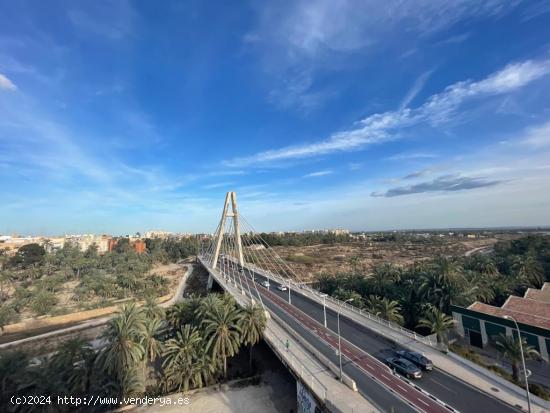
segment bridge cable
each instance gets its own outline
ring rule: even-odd
[[[251,279],[258,298],[264,311],[266,311],[266,308],[263,302],[262,297],[257,287],[257,283],[255,281],[255,277],[251,276],[251,269],[247,266],[243,266],[243,271],[241,275],[245,279],[251,295],[252,300],[253,298],[252,293],[250,289],[250,284],[249,279]],[[246,260],[250,255],[249,250],[246,246],[246,242],[247,236],[241,238],[241,242],[244,243],[243,254]],[[244,272],[247,271],[249,276],[247,278]]]
[[[259,254],[263,255],[270,265],[270,267],[276,270],[277,266],[281,271],[279,274],[275,271],[266,271],[275,275],[280,275],[279,278],[282,278],[284,283],[285,277],[287,280],[287,282],[290,286],[290,281],[291,277],[287,270],[280,264],[280,260],[277,260],[277,257],[272,254],[270,255],[272,248],[259,236],[255,235],[256,239],[259,240],[259,245],[263,245],[261,246],[265,247],[259,250]]]
[[[284,260],[275,252],[271,246],[270,248],[272,253],[288,270],[290,274],[294,275],[295,279],[296,279],[300,282],[303,282],[303,279],[287,264],[285,260]],[[242,220],[255,232],[252,226],[246,219],[246,218],[241,215]],[[269,246],[269,245],[258,233],[257,237],[261,240],[263,244]]]

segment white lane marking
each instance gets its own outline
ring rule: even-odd
[[[432,379],[432,383],[433,382],[441,386],[442,387],[443,387],[449,391],[455,394],[457,393],[452,389],[447,386],[444,385],[438,381],[434,379]]]
[[[417,398],[417,400],[424,404],[424,405],[429,406],[430,406],[430,405],[421,399]]]
[[[408,392],[408,389],[405,388],[397,384],[397,388],[398,387],[403,390],[403,391]]]

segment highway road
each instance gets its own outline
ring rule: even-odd
[[[344,372],[356,382],[359,391],[366,397],[385,411],[389,411],[393,407],[396,412],[409,412],[422,411],[428,413],[450,413],[447,409],[421,392],[408,385],[400,378],[392,374],[391,370],[379,361],[343,338],[342,343],[343,367]],[[333,364],[338,365],[338,358],[336,350],[338,346],[338,339],[336,334],[308,315],[293,305],[289,305],[287,301],[272,289],[267,289],[258,285],[258,290],[265,306],[297,332],[325,356],[332,360]],[[220,261],[219,267],[221,272],[239,278],[241,273],[232,265]],[[243,286],[248,293],[248,286],[253,295],[258,295],[250,278],[242,277]],[[392,388],[392,392],[387,390]]]
[[[371,357],[382,360],[398,348],[392,347],[392,343],[375,332],[341,315],[340,320],[340,328],[348,353],[343,348],[342,354],[348,356],[354,362],[348,362],[344,367],[345,372],[356,381],[359,388],[370,399],[385,409],[395,405],[397,411],[412,411],[409,406],[385,390],[378,392],[372,392],[373,386],[381,386],[369,377],[373,372],[361,364],[371,364]],[[337,357],[328,345],[335,336],[337,329],[336,312],[327,307],[327,332],[332,332],[332,337],[321,337],[324,332],[323,308],[322,303],[313,300],[293,290],[291,292],[291,306],[288,305],[288,291],[278,291],[276,282],[271,281],[270,291],[258,284],[266,278],[255,271],[254,277],[266,305],[293,328],[311,339],[310,343],[314,344],[317,349],[337,363]],[[424,372],[423,378],[415,382],[429,393],[444,401],[461,412],[508,413],[516,413],[520,411],[486,394],[442,371],[436,369],[430,372]],[[396,382],[387,383],[399,392],[400,388],[411,389],[401,382],[398,388]],[[223,268],[226,273],[236,270],[234,264],[229,264]],[[425,411],[439,411],[424,409],[423,403],[416,400],[415,405]],[[401,397],[415,398],[416,395],[400,394]],[[387,393],[382,398],[379,393]],[[378,375],[383,372],[378,368]],[[252,291],[254,291],[252,283],[250,283]],[[379,379],[386,380],[382,375]],[[250,274],[247,269],[244,274]]]

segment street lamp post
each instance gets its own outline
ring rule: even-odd
[[[343,378],[342,369],[342,360],[341,345],[340,324],[340,309],[338,309],[337,316],[337,322],[338,338],[338,342],[339,362],[339,366],[340,380],[342,383],[342,376]],[[349,299],[344,301],[342,305],[343,305],[349,302],[353,301],[353,297]]]
[[[327,328],[327,324],[326,309],[326,300],[327,294],[323,294],[319,295],[323,298],[323,302],[324,318],[324,327]]]
[[[526,390],[528,408],[528,412],[531,413],[531,409],[530,396],[528,381],[528,375],[526,367],[525,360],[522,343],[521,333],[517,322],[512,316],[506,315],[503,318],[513,321],[515,325],[517,330],[520,347],[521,356],[524,374]]]
[[[291,288],[290,279],[288,279],[288,296],[289,304],[291,304]]]

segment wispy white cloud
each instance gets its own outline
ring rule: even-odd
[[[399,0],[388,0],[382,4],[375,0],[369,0],[360,2],[345,0],[299,0],[290,2],[275,3],[270,6],[263,5],[259,8],[260,20],[259,27],[245,37],[245,40],[254,39],[254,43],[261,42],[269,42],[284,47],[287,51],[287,59],[309,58],[336,51],[341,52],[352,51],[383,41],[388,34],[397,30],[405,33],[426,34],[443,30],[468,17],[498,17],[514,9],[520,1],[514,0],[490,0],[482,2],[474,0],[457,0],[450,2],[444,2],[432,0],[419,0],[412,2],[403,2]]]
[[[221,183],[217,183],[209,184],[204,186],[205,189],[213,189],[225,187],[229,187],[235,183],[233,182],[219,182]]]
[[[438,42],[435,44],[437,45],[456,44],[461,43],[468,39],[470,37],[470,33],[462,33],[464,34],[455,35]]]
[[[409,105],[420,92],[424,87],[429,77],[433,73],[433,69],[425,72],[418,77],[415,81],[411,88],[407,93],[401,102],[399,106],[399,110],[402,110],[409,106]]]
[[[283,108],[295,108],[304,112],[304,105],[311,110],[320,105],[334,94],[329,91],[316,89],[318,75],[346,65],[350,58],[366,55],[377,48],[384,48],[397,39],[408,38],[426,39],[431,35],[448,29],[459,22],[474,17],[494,19],[504,15],[514,9],[521,0],[457,0],[446,2],[435,0],[421,0],[405,2],[398,0],[389,0],[381,3],[377,0],[356,1],[350,0],[295,0],[269,3],[262,2],[257,5],[258,23],[251,31],[243,36],[243,44],[246,49],[258,51],[262,57],[264,73],[273,81],[273,85],[267,88],[270,101]],[[451,37],[448,42],[462,41],[466,35]],[[410,49],[411,45],[404,42],[404,46]],[[363,59],[364,65],[369,59]]]
[[[435,127],[450,120],[465,101],[513,92],[550,73],[550,62],[546,60],[537,61],[529,60],[523,62],[511,64],[479,81],[466,80],[448,86],[443,92],[433,95],[422,105],[414,109],[406,108],[394,111],[373,114],[362,120],[353,128],[332,134],[328,139],[317,142],[290,146],[261,152],[251,156],[223,161],[227,166],[240,167],[259,164],[264,166],[271,162],[311,157],[333,153],[351,151],[361,149],[368,145],[397,139],[399,130],[424,123]]]
[[[86,3],[86,7],[81,9],[72,9],[67,12],[69,20],[77,30],[93,33],[97,35],[105,37],[111,40],[118,40],[127,37],[132,31],[135,17],[135,13],[130,3],[125,0],[113,2],[98,2]]]
[[[364,164],[360,162],[352,162],[348,164],[348,169],[351,171],[357,171],[363,168],[364,166]]]
[[[409,160],[422,159],[426,159],[435,158],[438,156],[437,155],[433,153],[423,152],[402,152],[404,153],[399,153],[386,158],[386,160],[397,161]]]
[[[6,76],[0,73],[0,89],[9,90],[9,91],[13,91],[17,90],[17,86]]]
[[[272,89],[269,93],[269,101],[281,109],[288,109],[295,108],[302,113],[307,114],[321,105],[328,99],[337,93],[329,89],[319,90],[313,90],[313,78],[311,74],[305,71],[297,75],[285,78],[282,82],[282,86]]]
[[[304,178],[319,177],[329,175],[333,173],[333,171],[331,170],[324,170],[320,171],[309,173],[303,176]]]
[[[539,149],[545,147],[550,147],[550,122],[545,122],[547,123],[530,128],[527,132],[525,137],[520,140],[521,143],[535,149]]]

